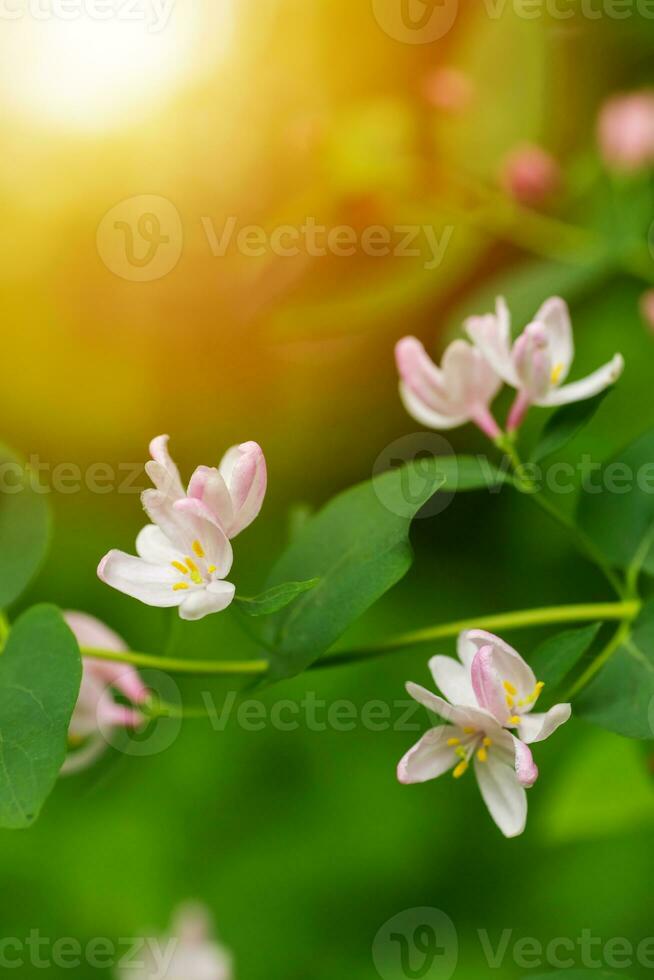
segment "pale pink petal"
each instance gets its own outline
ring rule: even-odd
[[[102,698],[98,706],[98,712],[97,716],[98,726],[101,730],[108,727],[116,727],[137,728],[143,720],[142,716],[138,711],[117,703],[113,701],[109,692],[107,691],[106,695]]]
[[[545,407],[554,407],[586,400],[598,394],[617,382],[624,370],[624,358],[617,353],[612,361],[606,364],[595,372],[582,380],[551,390],[549,394],[537,401],[538,405]]]
[[[525,788],[520,784],[513,766],[504,761],[502,757],[491,750],[485,763],[475,759],[475,773],[483,799],[499,829],[508,838],[516,837],[525,830],[527,816],[527,800]]]
[[[477,701],[471,682],[469,670],[453,658],[444,656],[435,656],[429,662],[429,666],[436,685],[445,697],[453,704],[465,706],[478,707]]]
[[[194,556],[194,544],[199,543],[206,557],[206,562],[210,565],[215,567],[215,573],[218,578],[224,578],[230,571],[233,560],[233,551],[230,542],[216,517],[202,501],[194,498],[186,498],[175,503],[174,510],[186,524],[186,533],[189,544],[188,556]]]
[[[492,646],[494,668],[500,676],[502,684],[506,680],[515,687],[517,692],[516,697],[522,699],[529,697],[535,690],[537,679],[532,669],[514,648],[499,637],[484,630],[469,630],[464,633],[459,644],[468,651],[475,649],[475,654],[484,647]],[[471,669],[474,658],[470,659],[466,652]]]
[[[502,297],[498,297],[496,304],[496,313],[470,317],[465,322],[465,328],[470,338],[486,360],[492,367],[497,375],[509,384],[515,387],[518,383],[511,355],[511,342],[510,315],[506,302]]]
[[[136,670],[131,665],[97,658],[85,657],[83,661],[84,672],[89,671],[105,683],[114,687],[135,704],[143,704],[149,697],[149,691]],[[109,649],[102,645],[92,644],[83,644],[93,649]]]
[[[192,476],[188,490],[188,496],[202,501],[216,517],[227,534],[232,526],[234,519],[234,511],[231,496],[225,480],[218,469],[204,466],[198,466]]]
[[[94,737],[90,739],[80,748],[70,751],[61,769],[61,775],[71,775],[84,770],[92,766],[105,751],[107,747],[107,743],[99,732]]]
[[[169,435],[161,435],[152,440],[149,447],[152,458],[145,466],[146,472],[158,490],[176,499],[185,495],[178,469],[171,457],[168,450]]]
[[[544,325],[547,331],[552,364],[552,368],[557,370],[558,377],[557,384],[563,382],[567,377],[575,355],[572,326],[568,306],[564,300],[558,297],[552,297],[543,304],[535,316],[535,321]]]
[[[527,326],[514,345],[513,354],[513,359],[520,388],[528,397],[530,401],[536,402],[546,396],[552,386],[552,376],[554,365],[551,358],[547,329],[540,323],[534,322]]]
[[[450,430],[465,424],[469,421],[467,415],[448,415],[436,412],[425,404],[405,383],[401,382],[399,387],[400,397],[405,408],[409,415],[415,420],[428,428],[439,430]]]
[[[228,534],[231,539],[251,524],[259,514],[265,497],[267,486],[267,470],[265,457],[261,448],[256,442],[250,441],[231,448],[224,456],[219,466],[219,471],[225,481],[231,497],[233,510],[233,519]]]
[[[80,646],[104,649],[117,652],[125,652],[127,647],[123,639],[100,620],[83,612],[75,611],[65,611],[62,616],[74,634]]]
[[[398,766],[397,773],[398,780],[404,784],[421,783],[436,778],[451,769],[460,761],[452,747],[447,744],[449,738],[459,735],[459,730],[448,725],[444,725],[430,730],[411,748],[401,760]]]
[[[140,558],[134,557],[113,549],[102,560],[98,568],[98,577],[106,584],[149,605],[159,607],[171,607],[179,605],[183,597],[183,592],[173,590],[174,584],[179,581],[179,573],[171,566],[162,566],[149,563]]]
[[[548,738],[556,729],[569,720],[572,710],[570,704],[557,704],[546,713],[531,713],[523,716],[519,728],[519,733],[522,740],[529,744],[542,741]]]
[[[139,533],[136,540],[136,551],[139,557],[152,564],[167,564],[179,559],[183,553],[179,548],[175,548],[161,529],[157,525],[151,524],[144,527]]]
[[[507,724],[509,716],[514,713],[507,707],[506,699],[507,695],[503,687],[503,681],[496,668],[493,657],[493,646],[486,646],[479,650],[472,664],[471,673],[472,686],[479,706],[492,714],[500,725]]]
[[[527,745],[519,739],[512,735],[515,753],[515,770],[518,780],[523,787],[528,788],[534,785],[539,775],[539,771],[534,761],[531,751]]]
[[[434,694],[423,687],[412,682],[407,682],[406,687],[407,692],[419,703],[443,719],[462,728],[470,727],[479,730],[487,730],[497,728],[498,724],[491,714],[479,708],[452,705],[440,697]]]
[[[397,368],[404,386],[428,409],[447,418],[453,414],[446,389],[443,373],[432,361],[421,342],[416,337],[405,337],[396,344],[395,353]]]
[[[207,584],[206,588],[189,592],[180,607],[179,614],[183,620],[198,620],[209,614],[222,611],[230,605],[235,595],[235,586],[228,582],[222,581],[218,581]]]

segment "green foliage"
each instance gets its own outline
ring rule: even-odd
[[[270,615],[284,608],[300,595],[316,587],[320,580],[315,578],[304,582],[287,582],[269,589],[255,597],[248,597],[236,596],[235,601],[243,612],[252,617],[257,617]]]
[[[559,685],[578,663],[591,646],[601,628],[601,624],[594,624],[580,629],[566,631],[544,641],[537,649],[530,659],[530,664],[538,679],[545,683],[545,696]]]
[[[592,419],[607,395],[611,389],[607,389],[596,396],[587,400],[564,406],[557,410],[547,423],[531,458],[533,462],[540,462],[562,449],[577,436]]]
[[[431,457],[412,462],[341,493],[309,520],[276,565],[270,577],[270,587],[291,580],[321,579],[317,586],[271,620],[266,639],[272,649],[270,678],[276,680],[301,672],[332,646],[351,624],[405,575],[412,563],[413,555],[409,540],[409,530],[413,518],[437,491],[478,489],[501,484],[505,477],[496,469],[470,457]]]
[[[595,980],[631,980],[624,973],[616,974],[593,968],[586,969],[555,971],[535,976],[529,974],[530,980],[549,980],[563,976],[571,980],[589,980],[589,978],[595,978]]]
[[[651,739],[654,734],[654,601],[650,601],[644,608],[633,629],[629,631],[596,678],[590,683],[575,703],[575,712],[588,720],[619,734],[638,739]]]
[[[46,554],[50,532],[50,517],[45,495],[35,491],[29,471],[9,449],[0,446],[0,608],[5,608],[21,595],[39,568]]]
[[[21,616],[12,628],[0,662],[0,826],[12,829],[26,828],[34,822],[54,785],[66,755],[68,726],[77,698],[81,681],[81,661],[75,638],[55,606],[41,605],[32,608]]]
[[[580,500],[578,518],[581,525],[613,564],[625,569],[632,563],[654,527],[654,428],[646,433],[604,465],[601,472],[592,474],[592,489],[588,485]],[[648,547],[644,555],[644,569],[654,575],[654,547]]]

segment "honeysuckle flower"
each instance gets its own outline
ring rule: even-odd
[[[425,98],[430,105],[444,112],[455,114],[462,112],[469,108],[475,98],[475,86],[473,80],[465,71],[449,66],[442,66],[431,71],[424,77],[422,87]]]
[[[519,391],[509,417],[508,430],[516,431],[530,406],[554,407],[585,400],[601,392],[616,382],[624,368],[624,359],[617,353],[612,360],[584,379],[565,385],[574,357],[574,344],[569,311],[566,303],[558,297],[552,297],[543,304],[532,321],[512,345],[511,338],[511,327],[509,310],[503,298],[498,298],[495,313],[469,318],[466,322],[467,332],[479,351],[503,380]]]
[[[117,550],[110,551],[98,565],[98,577],[108,585],[153,607],[179,607],[180,618],[187,620],[198,620],[209,614],[224,610],[234,599],[235,586],[225,580],[232,566],[233,556],[231,544],[216,514],[202,500],[192,497],[177,498],[165,490],[146,490],[142,495],[143,506],[152,522],[141,530],[136,541],[137,558]]]
[[[263,452],[257,443],[250,441],[229,449],[217,468],[199,466],[192,475],[187,491],[184,490],[179,471],[168,450],[168,435],[160,435],[150,442],[151,460],[146,463],[146,472],[158,490],[175,501],[188,497],[201,501],[215,515],[229,539],[235,537],[253,522],[261,510],[267,487],[267,474],[265,458]]]
[[[537,145],[526,144],[517,147],[509,153],[502,165],[501,182],[508,194],[521,204],[535,206],[543,203],[557,190],[561,181],[561,172],[559,164],[552,155]]]
[[[128,665],[86,657],[82,657],[83,672],[80,691],[69,727],[69,743],[71,750],[61,771],[66,774],[79,771],[91,765],[106,750],[108,729],[122,727],[135,728],[144,720],[138,707],[148,700],[149,692],[135,669]],[[82,612],[65,612],[64,617],[81,647],[97,648],[123,653],[127,648],[122,638],[100,621]],[[119,704],[114,699],[114,690],[123,695],[134,707]]]
[[[452,770],[455,778],[462,778],[472,763],[482,796],[494,820],[506,837],[515,837],[524,831],[527,813],[526,791],[538,779],[538,770],[528,745],[546,738],[570,717],[570,705],[557,705],[545,714],[534,714],[533,710],[542,688],[523,659],[501,639],[483,631],[475,630],[461,633],[458,644],[458,660],[436,655],[429,664],[434,681],[445,699],[412,682],[407,684],[407,691],[414,699],[444,720],[446,724],[432,729],[404,756],[398,767],[398,779],[405,784],[425,782]]]
[[[233,976],[232,958],[228,951],[213,938],[210,915],[204,906],[197,904],[187,904],[178,909],[173,919],[170,936],[155,940],[147,938],[140,959],[140,965],[134,964],[119,971],[119,980],[230,980]]]
[[[621,173],[633,173],[652,165],[654,161],[654,90],[649,89],[615,96],[607,101],[600,111],[598,122],[598,141],[603,158],[609,168]]]
[[[501,381],[496,371],[480,352],[463,340],[456,340],[445,350],[440,368],[436,366],[426,352],[421,342],[413,337],[405,337],[397,343],[395,351],[397,365],[400,376],[400,395],[407,411],[414,419],[432,429],[452,429],[471,421],[493,440],[502,434],[488,407],[501,387]]]

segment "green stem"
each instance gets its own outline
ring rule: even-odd
[[[0,652],[3,650],[10,631],[10,624],[7,616],[4,611],[0,610]]]
[[[612,603],[597,603],[557,606],[511,612],[457,621],[399,635],[372,647],[363,647],[331,653],[319,659],[312,667],[316,669],[365,660],[391,652],[455,636],[465,629],[480,628],[491,630],[508,630],[536,626],[595,621],[630,621],[638,615],[641,605],[637,599]],[[267,672],[269,665],[266,660],[237,661],[190,660],[155,656],[131,651],[126,653],[83,647],[81,651],[83,656],[131,664],[137,667],[151,667],[174,673],[214,676],[260,676]]]

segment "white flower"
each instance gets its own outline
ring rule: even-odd
[[[232,957],[212,936],[210,917],[206,909],[201,905],[189,904],[179,908],[173,920],[171,936],[159,939],[146,939],[142,952],[139,956],[140,963],[124,967],[118,972],[119,980],[233,980]]]
[[[451,429],[472,421],[493,440],[502,434],[490,411],[489,406],[501,387],[501,381],[497,373],[479,351],[463,340],[455,340],[445,351],[440,368],[435,365],[420,342],[415,337],[405,337],[397,343],[395,353],[400,379],[400,395],[408,413],[419,422],[433,429]]]
[[[545,714],[534,714],[532,710],[543,688],[520,655],[497,637],[483,631],[475,630],[462,633],[458,644],[459,661],[441,656],[433,657],[429,665],[436,684],[449,701],[413,683],[407,684],[407,690],[414,699],[448,723],[432,729],[402,758],[398,768],[398,779],[405,784],[428,781],[452,770],[455,778],[463,777],[472,763],[482,796],[496,824],[508,838],[523,833],[527,815],[526,789],[531,787],[538,777],[538,771],[527,743],[542,741],[570,717],[571,705],[557,705]]]
[[[565,384],[574,358],[574,344],[571,323],[567,305],[561,298],[553,297],[545,302],[519,338],[512,345],[509,309],[502,298],[497,298],[496,313],[470,318],[466,323],[467,332],[480,352],[505,382],[518,390],[518,395],[509,419],[508,429],[513,432],[519,427],[530,405],[553,407],[585,400],[599,393],[617,381],[624,369],[624,359],[617,353],[612,360],[584,379],[570,384]]]

